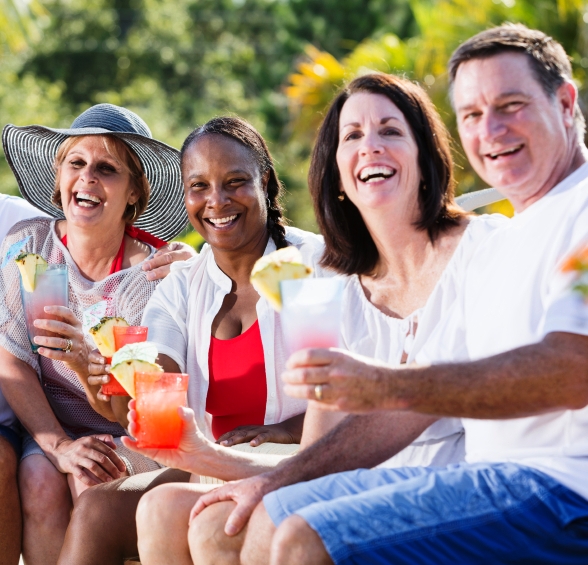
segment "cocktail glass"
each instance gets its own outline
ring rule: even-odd
[[[148,327],[142,326],[115,326],[113,329],[114,334],[115,350],[117,351],[125,345],[132,343],[143,342],[147,340],[148,332]],[[128,393],[116,379],[114,375],[110,374],[110,382],[101,386],[101,392],[106,395],[113,396],[128,396]],[[111,362],[111,358],[106,358],[107,363]]]
[[[68,269],[66,264],[52,264],[50,265],[37,265],[35,281],[35,290],[31,292],[26,291],[23,286],[21,277],[21,294],[28,336],[32,351],[36,354],[40,346],[34,343],[34,338],[38,336],[59,337],[59,334],[40,329],[34,326],[34,321],[38,319],[60,319],[45,313],[44,308],[48,306],[68,306]]]
[[[321,348],[338,347],[340,343],[341,309],[343,290],[343,281],[338,278],[309,278],[303,279],[288,280],[280,282],[282,302],[281,321],[288,349],[290,354],[305,348]]]
[[[183,422],[178,413],[178,407],[187,405],[188,375],[179,373],[152,373],[137,372],[135,376],[136,406],[138,429],[136,436],[138,447],[146,448],[175,449],[179,446],[183,428]]]

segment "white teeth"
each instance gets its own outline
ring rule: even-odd
[[[522,144],[511,149],[506,150],[501,152],[493,153],[489,153],[490,157],[494,159],[500,156],[512,154],[522,148]]]
[[[368,183],[372,181],[380,180],[383,178],[387,178],[392,177],[395,173],[394,169],[386,166],[376,166],[372,167],[367,167],[363,169],[360,173],[360,180]]]
[[[84,201],[88,201],[99,204],[101,200],[97,197],[93,195],[88,193],[78,192],[76,195],[76,199]]]
[[[232,216],[221,218],[208,218],[208,220],[212,223],[217,226],[223,225],[229,223],[238,217],[236,216],[238,215],[232,215]]]

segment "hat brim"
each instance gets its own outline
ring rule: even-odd
[[[169,241],[179,234],[187,225],[188,219],[184,204],[180,165],[180,155],[178,150],[154,139],[134,133],[116,132],[100,128],[54,129],[36,125],[20,127],[9,124],[3,129],[2,142],[7,161],[15,176],[22,196],[34,206],[56,218],[64,219],[63,212],[51,203],[55,180],[54,161],[59,147],[68,137],[91,135],[113,135],[119,137],[133,149],[139,158],[151,187],[151,191],[147,210],[133,223],[138,227],[165,241]]]

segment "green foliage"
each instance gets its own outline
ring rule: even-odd
[[[309,132],[316,131],[325,109],[333,95],[344,83],[363,73],[377,71],[403,74],[417,81],[427,89],[454,138],[458,139],[455,123],[447,94],[447,80],[446,65],[453,50],[462,42],[476,33],[494,25],[500,25],[506,21],[523,23],[531,27],[540,29],[560,41],[573,60],[574,76],[579,85],[581,101],[588,101],[588,85],[586,49],[586,23],[588,15],[585,1],[579,0],[479,0],[474,3],[469,0],[411,0],[411,6],[419,33],[405,40],[393,34],[376,34],[363,42],[347,55],[339,60],[327,53],[313,48],[306,49],[307,59],[298,64],[296,72],[291,75],[287,89],[293,121],[293,131],[310,143]],[[475,175],[456,144],[454,154],[457,163],[458,193],[482,188],[485,184]],[[513,210],[502,202],[496,209],[509,214]]]
[[[144,118],[156,137],[178,148],[192,128],[218,114],[237,114],[251,121],[266,137],[288,190],[286,204],[289,217],[301,228],[315,228],[314,219],[306,189],[306,175],[311,145],[323,112],[336,90],[347,80],[371,70],[403,73],[425,85],[454,135],[454,122],[446,93],[446,63],[452,50],[462,41],[483,28],[506,21],[519,21],[542,29],[561,41],[574,60],[574,71],[583,101],[588,102],[585,3],[579,0],[415,0],[174,0],[93,0],[0,0],[0,127],[9,122],[19,124],[37,123],[66,128],[76,115],[94,103],[109,102],[131,108]],[[461,192],[482,186],[456,148]],[[0,191],[16,193],[16,184],[4,160],[0,157]]]

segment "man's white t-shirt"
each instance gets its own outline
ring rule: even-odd
[[[0,194],[0,244],[13,225],[20,221],[39,216],[47,216],[47,214],[34,207],[22,198],[3,194]],[[16,419],[14,414],[8,404],[0,392],[0,425],[10,425],[14,423]],[[0,264],[4,258],[0,257]]]
[[[545,196],[491,234],[482,242],[467,269],[462,298],[455,310],[417,361],[477,360],[540,341],[550,332],[566,332],[588,335],[588,305],[570,287],[569,281],[560,272],[561,263],[567,255],[588,242],[588,163],[565,179]],[[499,420],[463,419],[466,436],[466,462],[513,462],[537,468],[588,499],[588,407],[578,410],[560,410],[533,417]]]

